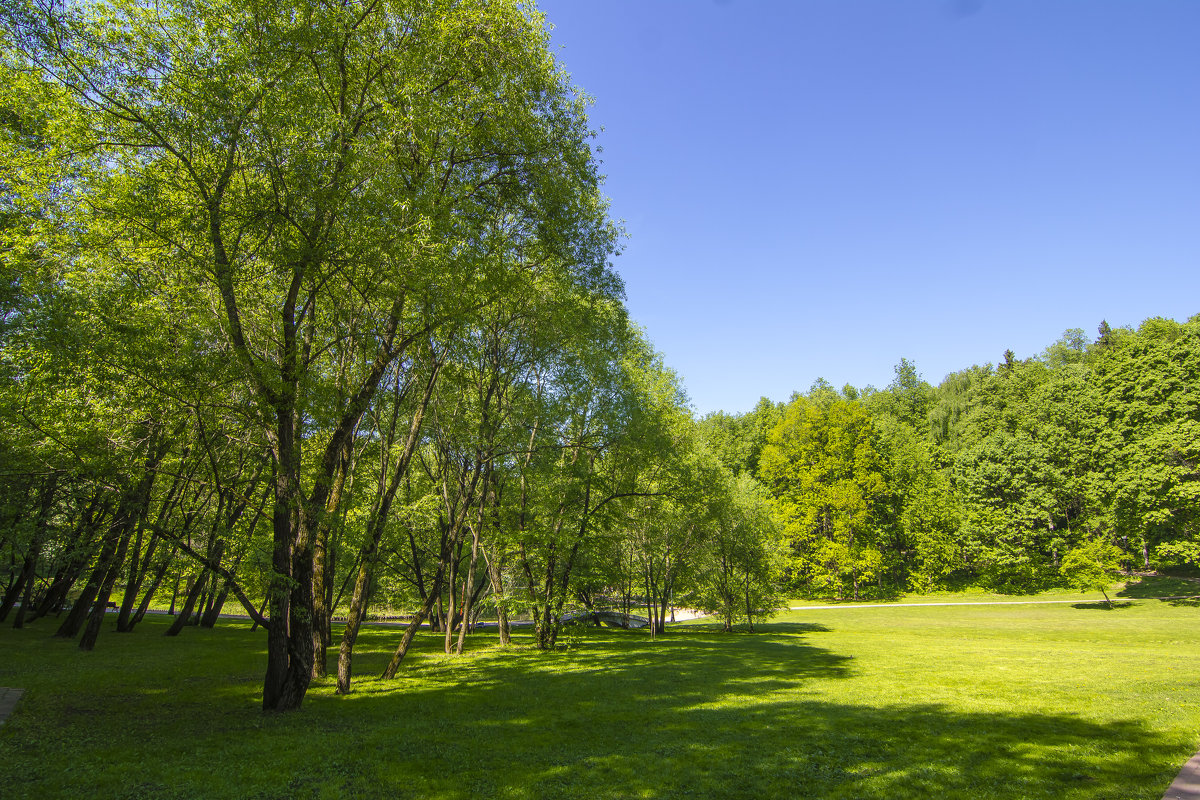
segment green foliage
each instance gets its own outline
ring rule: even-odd
[[[1120,550],[1107,541],[1097,538],[1087,540],[1067,553],[1062,560],[1060,570],[1065,580],[1082,592],[1097,591],[1104,593],[1106,601],[1111,605],[1106,590],[1121,574],[1121,567],[1124,557]]]
[[[798,397],[786,406],[782,420],[771,433],[760,464],[760,475],[776,500],[776,513],[794,552],[793,578],[840,597],[849,592],[856,597],[882,581],[881,529],[887,497],[886,462],[879,445],[879,436],[864,407],[856,401],[835,399],[819,388],[815,399]]]

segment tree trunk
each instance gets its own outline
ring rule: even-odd
[[[133,549],[133,558],[118,617],[116,630],[122,633],[131,632],[135,623],[132,618],[133,612],[133,607],[149,569],[150,564],[158,543],[158,537],[152,535],[144,557],[138,558],[141,554],[143,530],[139,527]]]
[[[378,549],[394,497],[407,472],[418,441],[424,414],[431,399],[441,365],[435,361],[428,380],[422,400],[413,413],[408,437],[389,482],[384,483],[387,466],[386,459],[381,469],[379,485],[382,490],[372,516],[368,521],[367,533],[359,555],[358,571],[338,655],[337,678],[337,694],[349,694],[352,671],[352,651],[366,611]],[[410,534],[414,565],[418,563],[415,541]],[[399,383],[397,379],[395,403],[399,406]],[[440,552],[444,555],[446,544],[444,532]],[[392,416],[392,428],[394,432],[396,416]],[[393,434],[389,431],[389,443]]]
[[[200,621],[200,626],[204,628],[211,629],[215,626],[229,593],[229,589],[228,582],[223,582],[222,587],[219,592],[215,592],[212,601],[202,617]]]
[[[127,524],[118,544],[117,551],[110,563],[97,594],[82,637],[79,644],[80,649],[86,651],[93,650],[106,614],[112,588],[118,578],[127,553],[129,541],[132,535],[131,525]]]
[[[78,634],[86,619],[93,600],[97,593],[103,576],[99,565],[94,568],[88,582],[80,596],[72,606],[66,617],[60,625],[54,636],[61,638],[73,638]]]
[[[150,584],[129,623],[129,630],[133,629],[144,617],[155,593],[161,584],[170,565],[174,552],[161,559],[158,567]]]
[[[187,594],[183,607],[176,616],[168,630],[164,635],[173,637],[179,635],[184,627],[189,624],[194,607],[208,580],[209,571],[203,567]]]
[[[473,599],[473,592],[479,548],[479,531],[481,526],[477,523],[472,532],[472,549],[467,576],[464,583],[463,619],[455,649],[456,655],[461,655],[469,622]],[[482,519],[482,506],[480,516]]]
[[[450,654],[455,610],[457,566],[461,554],[457,539],[457,530],[451,542],[451,556],[449,564],[449,578],[447,582],[448,587],[445,612],[444,651],[447,655]]]
[[[65,550],[68,555],[66,563],[57,571],[51,584],[42,597],[29,621],[32,621],[53,611],[59,612],[69,593],[85,569],[94,547],[95,534],[107,513],[107,508],[100,508],[100,496],[98,492],[91,501],[76,527],[71,543]]]
[[[182,579],[182,575],[177,575],[177,577],[173,587],[172,599],[167,613],[171,616],[176,616],[176,606],[178,598],[179,588]]]
[[[510,626],[506,607],[504,603],[503,583],[499,560],[499,554],[494,554],[490,558],[485,548],[484,553],[493,595],[497,600],[496,604],[498,623],[499,639],[501,646],[508,646],[511,642]]]
[[[101,563],[105,565],[88,622],[78,647],[85,651],[91,651],[94,647],[105,616],[112,589],[121,572],[133,533],[143,526],[158,466],[168,449],[168,439],[163,435],[161,421],[147,422],[145,439],[146,455],[142,473],[136,485],[123,493],[106,538],[105,547],[106,556],[102,554]]]
[[[380,678],[389,680],[394,679],[400,665],[420,625],[432,610],[435,598],[440,598],[441,594],[440,579],[440,572],[435,583],[434,591],[431,591],[423,606],[407,627],[399,645]]]
[[[40,555],[48,521],[49,512],[52,507],[58,478],[58,473],[51,473],[44,481],[38,502],[38,513],[33,533],[23,561],[22,568],[18,578],[10,587],[0,607],[0,623],[4,620],[12,609],[18,596],[24,594],[20,613],[18,618],[21,622],[14,627],[22,627],[31,594],[30,589],[36,577],[36,566]]]
[[[331,640],[333,607],[329,601],[335,576],[330,557],[330,522],[340,506],[347,479],[352,469],[354,436],[352,432],[345,440],[345,445],[339,455],[337,471],[324,506],[324,512],[315,532],[313,552],[313,661],[312,678],[324,678],[327,673],[327,651]]]
[[[264,597],[262,604],[259,607],[259,615],[261,616],[268,606],[269,599],[269,595]],[[259,621],[255,617],[251,628],[251,632],[256,631],[259,625]]]

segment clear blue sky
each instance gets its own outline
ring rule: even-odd
[[[577,84],[596,99],[592,112],[614,217],[624,220],[629,237],[616,265],[626,282],[629,310],[684,382],[697,412],[749,410],[761,395],[780,401],[822,376],[835,385],[886,386],[900,357],[911,359],[930,383],[973,363],[998,362],[1007,347],[1023,358],[1036,355],[1069,328],[1080,327],[1092,338],[1099,322],[1135,326],[1150,315],[1184,319],[1200,312],[1200,1],[1174,0],[542,0],[556,53]]]

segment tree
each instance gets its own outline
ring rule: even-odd
[[[771,510],[770,496],[758,481],[748,474],[708,483],[715,507],[703,545],[703,554],[697,577],[698,590],[702,607],[720,616],[726,631],[731,631],[737,622],[744,620],[752,632],[756,616],[769,616],[779,604],[781,580],[785,562],[785,545]]]
[[[95,252],[95,267],[78,278],[90,282],[97,270],[140,279],[151,293],[188,310],[194,347],[222,351],[273,459],[273,570],[264,708],[283,710],[299,706],[324,647],[318,614],[327,527],[342,500],[346,464],[352,460],[361,421],[391,367],[430,330],[475,311],[505,286],[512,261],[493,257],[499,250],[553,252],[582,272],[604,272],[614,237],[599,197],[582,104],[548,53],[542,20],[514,2],[304,4],[286,8],[220,2],[18,6],[7,19],[8,34],[32,63],[86,107],[104,170],[88,185],[91,229],[123,232]],[[130,238],[137,240],[138,265],[124,258]]]
[[[1081,545],[1068,552],[1061,562],[1061,572],[1065,580],[1082,592],[1099,591],[1104,595],[1106,602],[1111,609],[1113,604],[1107,593],[1107,587],[1121,576],[1121,563],[1124,557],[1119,548],[1099,538],[1093,538],[1084,541]]]
[[[762,456],[759,473],[775,499],[776,512],[794,551],[793,577],[800,582],[841,599],[848,590],[857,600],[866,585],[882,582],[883,557],[879,546],[880,523],[887,489],[883,456],[879,449],[878,434],[861,402],[837,399],[818,387],[817,400],[797,396],[785,409],[783,419],[772,432]]]

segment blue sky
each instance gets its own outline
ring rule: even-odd
[[[596,98],[591,112],[613,212],[630,234],[616,265],[625,280],[630,312],[685,383],[696,412],[749,410],[761,395],[780,401],[822,376],[835,385],[886,386],[904,356],[932,383],[972,363],[998,362],[1007,347],[1023,358],[1036,355],[1071,327],[1093,336],[1099,321],[1135,326],[1150,315],[1186,319],[1200,310],[1200,1],[1004,0],[544,0],[537,5],[554,27],[551,44],[575,83]]]

